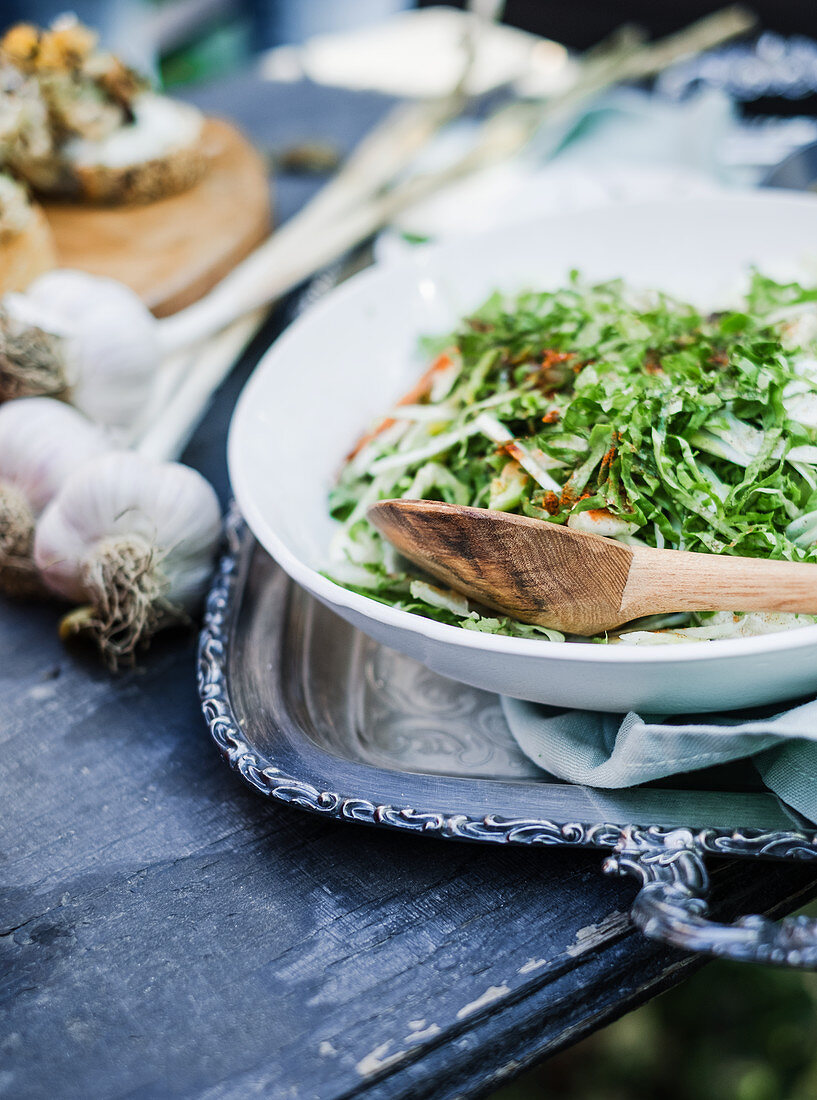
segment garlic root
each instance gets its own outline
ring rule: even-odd
[[[135,535],[100,541],[92,555],[83,564],[83,585],[90,602],[63,617],[58,630],[63,641],[73,634],[82,633],[90,636],[95,642],[109,667],[114,670],[122,663],[132,663],[138,648],[149,640],[162,626],[189,621],[189,617],[180,606],[172,604],[166,597],[169,581],[162,571],[160,554],[147,541]]]
[[[43,587],[32,559],[35,524],[35,516],[24,493],[14,485],[0,482],[0,590],[11,596],[26,597],[42,593]]]
[[[38,395],[55,396],[65,392],[68,382],[64,343],[62,337],[21,319],[8,306],[0,305],[0,401]]]

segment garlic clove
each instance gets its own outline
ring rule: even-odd
[[[130,288],[115,280],[68,269],[47,272],[31,285],[24,296],[30,311],[31,322],[40,315],[43,325],[61,326],[66,345],[65,357],[70,365],[67,369],[72,404],[92,420],[104,426],[126,431],[133,426],[149,401],[161,357],[157,322],[140,298]]]
[[[158,463],[131,452],[112,452],[74,472],[44,512],[36,528],[34,560],[47,587],[70,601],[90,605],[84,616],[71,615],[69,626],[79,625],[93,636],[110,664],[132,658],[135,649],[163,626],[184,620],[199,604],[212,569],[221,530],[221,515],[217,497],[208,482],[194,470],[176,463]]]
[[[13,484],[23,492],[34,514],[39,515],[72,473],[87,461],[110,450],[110,442],[104,432],[69,405],[54,399],[38,397],[22,399],[0,406],[0,482]]]
[[[91,459],[109,451],[109,443],[104,434],[73,408],[57,400],[39,397],[9,402],[0,407],[0,589],[14,595],[29,595],[41,588],[33,562],[34,529],[36,518],[59,490],[70,474]]]
[[[75,325],[67,311],[58,309],[47,301],[39,302],[27,293],[21,292],[10,292],[3,297],[2,304],[8,315],[20,325],[32,328],[39,328],[57,337],[68,338],[74,333]]]

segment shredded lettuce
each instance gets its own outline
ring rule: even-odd
[[[590,286],[575,272],[567,285],[555,291],[526,293],[510,298],[496,292],[452,333],[423,342],[439,356],[408,401],[393,408],[344,468],[330,496],[330,512],[342,524],[334,544],[337,565],[327,573],[345,586],[393,606],[467,629],[514,636],[563,639],[557,632],[499,617],[433,582],[394,552],[364,518],[372,500],[394,497],[425,498],[513,512],[654,547],[815,562],[817,551],[817,289],[780,283],[754,272],[744,300],[733,310],[709,315],[660,293],[635,291],[620,280]],[[815,621],[809,616],[755,620],[726,616],[714,627],[705,616],[680,615],[662,628],[631,630],[627,643],[731,636]]]

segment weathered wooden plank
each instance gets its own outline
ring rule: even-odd
[[[133,837],[131,858],[123,861],[96,846],[106,827],[121,836],[130,814],[125,800],[114,802],[111,816],[76,837],[86,865],[49,889],[6,891],[7,905],[21,919],[0,938],[2,1025],[10,1096],[39,1096],[57,1079],[63,1095],[241,1096],[260,1086],[262,1094],[326,1097],[362,1092],[385,1096],[444,1095],[470,1079],[472,1087],[513,1073],[531,1057],[570,1041],[697,963],[653,946],[628,929],[624,915],[633,888],[599,878],[597,853],[475,849],[320,821],[285,807],[270,810],[223,769],[208,776],[206,766],[178,807],[191,822],[216,801],[237,815],[240,827],[188,852],[158,856],[143,832]],[[807,868],[765,867],[763,877],[730,866],[716,876],[739,906],[814,886]],[[200,738],[197,757],[213,753]]]

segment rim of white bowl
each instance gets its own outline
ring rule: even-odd
[[[694,662],[716,658],[726,660],[817,646],[817,625],[738,638],[667,643],[648,646],[591,642],[560,642],[512,637],[467,630],[393,607],[349,590],[327,578],[293,554],[258,507],[248,482],[250,476],[241,457],[242,422],[258,408],[254,395],[270,362],[283,353],[303,328],[347,298],[356,296],[362,287],[393,274],[431,265],[438,255],[478,247],[480,239],[494,238],[502,233],[502,228],[448,242],[419,246],[413,254],[386,264],[375,264],[345,280],[293,321],[264,353],[243,388],[231,419],[227,446],[230,482],[240,510],[259,542],[294,581],[330,606],[346,608],[387,627],[458,647],[523,658],[620,664]],[[787,189],[728,191],[728,202],[738,204],[800,205],[817,210],[817,198]],[[725,194],[661,201],[625,202],[612,206],[608,210],[635,210],[723,203]],[[557,215],[536,219],[536,224],[546,224],[561,219]]]

